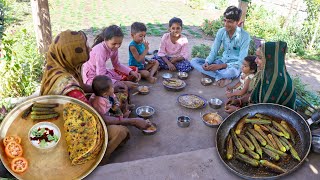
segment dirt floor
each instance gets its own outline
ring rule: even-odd
[[[174,154],[215,147],[215,135],[216,129],[205,126],[201,120],[200,113],[211,112],[218,112],[224,119],[228,115],[222,109],[214,110],[208,106],[202,109],[192,110],[182,107],[176,102],[177,97],[182,94],[190,93],[199,95],[208,100],[213,97],[217,97],[226,102],[225,89],[213,85],[207,86],[202,86],[200,80],[203,75],[195,70],[189,74],[189,77],[186,81],[187,85],[183,91],[179,92],[170,92],[163,88],[161,75],[166,71],[161,71],[158,76],[158,80],[156,84],[150,84],[144,81],[139,84],[149,85],[151,92],[147,95],[137,95],[133,96],[133,102],[136,106],[147,105],[154,107],[156,111],[155,115],[150,120],[159,126],[159,132],[151,136],[144,136],[137,128],[130,127],[131,134],[131,138],[126,145],[118,149],[112,156],[110,160],[111,163],[122,162]],[[287,65],[288,71],[293,75],[297,75],[306,83],[310,85],[309,88],[313,90],[320,90],[320,73],[316,70],[320,68],[320,63],[315,61],[287,59]],[[120,61],[126,65],[128,61],[128,45],[132,39],[126,36],[119,50]],[[191,119],[191,125],[187,128],[181,128],[177,126],[176,122],[178,115],[188,115]],[[192,46],[202,44],[211,45],[213,41],[208,39],[189,38],[190,49],[190,53]],[[161,37],[146,37],[150,44],[150,50],[158,49],[159,44]],[[177,73],[171,73],[175,76]]]

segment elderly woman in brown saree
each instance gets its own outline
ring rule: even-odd
[[[256,52],[256,61],[258,68],[258,72],[250,83],[249,91],[248,91],[247,95],[237,99],[230,99],[227,103],[225,110],[226,112],[231,113],[250,103],[271,103],[280,104],[288,107],[295,110],[295,105],[296,95],[293,82],[286,68],[285,63],[285,57],[287,50],[287,43],[281,41],[279,42],[268,42],[264,43],[260,46]]]
[[[85,102],[89,101],[85,98],[85,93],[92,92],[92,88],[83,83],[81,75],[81,65],[89,59],[89,53],[90,49],[87,43],[87,36],[81,31],[72,31],[68,30],[58,34],[50,46],[46,56],[46,64],[43,75],[41,86],[41,95],[63,95],[70,96]],[[109,157],[112,152],[123,142],[129,138],[129,130],[126,126],[131,125],[143,130],[150,126],[146,121],[141,118],[124,118],[119,121],[117,117],[103,116],[103,118],[107,125],[108,137],[109,139],[105,157]],[[126,89],[126,87],[120,80],[116,85],[115,83],[116,89]]]

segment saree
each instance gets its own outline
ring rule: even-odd
[[[89,53],[86,44],[86,37],[84,33],[80,31],[79,32],[67,30],[57,35],[54,41],[50,46],[48,51],[46,55],[46,64],[44,68],[44,72],[41,84],[41,88],[40,91],[41,95],[66,95],[70,92],[74,90],[80,91],[84,93],[81,87],[82,82],[81,69],[82,64],[87,61],[89,57]]]
[[[251,103],[271,103],[280,104],[288,107],[292,109],[295,109],[296,94],[292,80],[286,69],[285,62],[285,55],[287,51],[287,42],[267,42],[261,45],[261,50],[263,57],[264,68],[256,74],[255,84],[250,99]]]

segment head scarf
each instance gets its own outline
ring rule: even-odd
[[[262,58],[264,66],[261,72],[257,73],[257,77],[251,97],[251,103],[274,103],[283,105],[293,109],[295,109],[295,105],[296,95],[293,83],[291,78],[286,69],[285,62],[285,55],[287,51],[287,42],[267,42],[261,45]]]
[[[82,85],[81,68],[82,64],[87,61],[89,57],[89,53],[86,44],[86,37],[84,33],[80,31],[79,32],[67,30],[57,35],[54,41],[50,46],[48,51],[46,55],[46,65],[45,67],[41,85],[41,95],[54,94],[61,95],[65,95],[69,92],[73,90],[77,89],[82,91],[81,86]]]

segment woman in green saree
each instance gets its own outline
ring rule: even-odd
[[[288,107],[295,110],[295,105],[296,95],[293,83],[291,78],[287,71],[285,64],[285,55],[287,51],[287,43],[280,41],[278,42],[267,42],[261,45],[256,52],[256,62],[258,66],[258,71],[250,85],[247,95],[237,99],[232,99],[228,100],[225,110],[226,112],[231,113],[240,108],[250,103],[256,104],[257,103],[271,103],[280,104]]]

